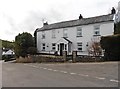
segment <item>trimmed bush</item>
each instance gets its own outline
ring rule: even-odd
[[[119,35],[115,35],[111,36],[102,37],[100,43],[101,43],[101,47],[105,50],[104,57],[106,60],[115,61],[119,61],[120,59],[120,33]]]

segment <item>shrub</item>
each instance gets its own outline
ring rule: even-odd
[[[37,50],[36,47],[29,47],[27,51],[27,53],[32,55],[36,54]]]
[[[120,58],[120,33],[119,35],[115,35],[111,36],[102,37],[100,43],[101,43],[101,47],[105,50],[104,56],[106,60],[119,60]]]

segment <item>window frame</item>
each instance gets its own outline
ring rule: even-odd
[[[42,34],[42,39],[45,39],[45,31],[43,31]]]
[[[56,31],[54,30],[52,30],[52,38],[56,38],[56,34],[55,36]]]
[[[67,38],[68,36],[68,29],[63,29],[63,37]]]
[[[77,33],[76,37],[82,37],[82,27],[77,27]]]
[[[55,51],[56,49],[56,43],[52,43],[52,51]]]
[[[46,49],[46,44],[44,43],[42,43],[42,51],[45,51]]]
[[[77,51],[78,51],[82,52],[83,48],[81,47],[83,47],[83,43],[81,42],[77,42]],[[79,49],[80,49],[80,50],[79,51]]]
[[[96,25],[95,27],[94,25],[94,30],[93,34],[95,35],[92,36],[100,36],[100,25]]]

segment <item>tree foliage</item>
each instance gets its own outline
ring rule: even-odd
[[[28,49],[31,47],[34,47],[35,49],[35,45],[34,40],[31,34],[26,32],[21,33],[23,34],[18,34],[15,38],[15,52],[17,57],[21,56],[23,57],[27,56],[27,54],[31,53],[27,51],[29,50]]]
[[[14,42],[9,41],[5,40],[2,40],[2,47],[8,49],[14,49],[15,45],[14,46]]]
[[[106,60],[120,60],[120,34],[111,36],[103,37],[102,37],[100,42],[101,44],[101,46],[105,51],[104,55]]]

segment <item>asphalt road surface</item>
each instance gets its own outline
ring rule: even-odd
[[[46,64],[32,63],[26,64],[8,63],[9,62],[5,63],[3,61],[2,66],[2,87],[118,87],[118,83],[120,83],[120,82],[118,79],[118,62],[114,62],[88,63],[73,63],[55,64]]]

